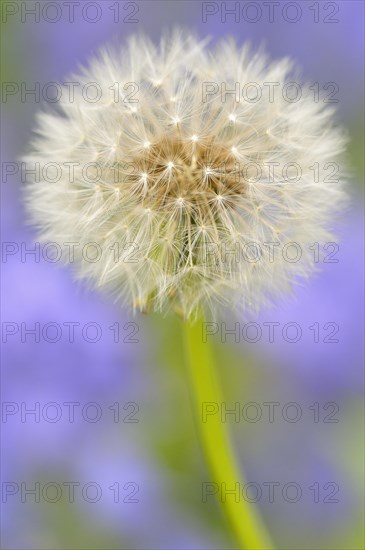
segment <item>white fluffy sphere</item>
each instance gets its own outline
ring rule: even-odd
[[[290,85],[292,66],[288,59],[270,63],[263,52],[254,53],[246,46],[239,48],[230,40],[221,42],[211,51],[205,43],[182,33],[173,33],[162,38],[157,47],[145,36],[134,36],[124,47],[104,49],[80,74],[68,79],[79,85],[64,86],[60,105],[38,114],[36,135],[24,160],[30,168],[37,162],[41,168],[39,177],[27,178],[26,201],[31,220],[39,227],[41,239],[57,243],[69,255],[71,242],[76,273],[94,285],[108,290],[135,309],[163,311],[173,309],[190,318],[200,308],[211,311],[219,304],[242,307],[244,311],[258,310],[262,304],[288,292],[299,278],[307,277],[317,266],[312,244],[333,241],[331,229],[346,198],[339,181],[326,182],[316,176],[338,161],[345,144],[344,133],[333,124],[333,110],[307,86]]]

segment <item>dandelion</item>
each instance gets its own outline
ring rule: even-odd
[[[290,290],[298,277],[306,278],[315,268],[311,243],[332,241],[331,225],[344,201],[340,184],[316,183],[311,167],[316,161],[321,168],[328,162],[336,162],[344,146],[344,135],[332,122],[333,110],[322,102],[316,102],[306,87],[300,101],[291,102],[279,90],[273,102],[267,82],[287,83],[292,66],[288,59],[270,63],[263,52],[252,54],[248,47],[239,48],[231,41],[223,42],[210,54],[204,42],[176,33],[162,39],[158,47],[142,36],[132,38],[123,49],[105,49],[73,80],[79,83],[72,102],[65,92],[59,109],[38,115],[37,135],[25,160],[30,164],[58,162],[63,174],[55,184],[45,180],[29,182],[26,192],[28,211],[40,230],[42,238],[59,244],[96,242],[100,245],[102,261],[91,263],[80,255],[75,258],[78,276],[97,286],[111,291],[117,298],[137,309],[163,311],[174,309],[189,319],[200,307],[206,312],[215,311],[218,305],[239,305],[243,311],[257,310],[265,303]],[[241,83],[251,83],[260,87],[262,95],[259,101],[250,101],[227,92]],[[299,262],[289,262],[280,248],[289,242],[299,243],[303,254]],[[91,102],[82,91],[89,82],[98,84],[102,93],[99,101]],[[300,168],[302,177],[297,181],[283,177],[283,169],[289,163]],[[257,243],[261,257],[254,263],[242,253],[252,249],[252,243]],[[133,263],[128,262],[122,253],[132,242],[137,252]],[[216,89],[224,81],[226,93],[202,94],[208,83]],[[273,260],[269,244],[279,247]],[[65,167],[72,165],[73,179]],[[116,242],[120,253],[116,259]]]
[[[230,40],[219,43],[213,51],[207,49],[207,42],[176,32],[162,38],[157,47],[146,36],[135,36],[122,48],[106,48],[72,79],[78,83],[72,100],[64,93],[58,109],[39,114],[36,135],[24,160],[30,164],[58,163],[63,170],[57,182],[50,182],[43,178],[29,182],[26,189],[26,202],[31,219],[40,229],[40,238],[65,246],[69,242],[80,244],[75,250],[77,274],[96,287],[104,288],[136,310],[177,311],[186,319],[195,318],[202,310],[206,316],[221,306],[240,307],[243,312],[258,311],[263,305],[290,291],[297,280],[308,277],[316,267],[311,243],[333,241],[332,227],[346,199],[341,184],[318,182],[313,171],[314,162],[323,170],[327,163],[337,163],[344,148],[346,139],[333,120],[333,109],[322,101],[315,101],[309,86],[302,86],[301,98],[293,100],[281,92],[290,81],[294,65],[287,59],[271,62],[263,51],[253,53],[248,46],[240,47]],[[220,467],[214,459],[214,440],[228,447],[221,426],[216,425],[213,432],[205,432],[206,445],[216,474]],[[192,364],[199,356],[207,377],[210,363],[194,331],[190,335]],[[88,262],[79,251],[89,242],[98,243],[101,251],[100,261]],[[197,392],[201,399],[216,401],[216,390],[201,378],[197,382]],[[299,245],[301,253],[299,261],[290,261],[280,250],[288,243]],[[89,82],[97,84],[101,92],[99,101],[90,101],[83,91]],[[246,536],[250,548],[269,547],[267,540]],[[239,88],[250,82],[259,93],[255,99]],[[229,512],[230,519],[241,534],[240,517],[236,509]],[[246,510],[252,530],[260,531],[264,527]],[[253,244],[260,253],[254,262],[247,252]],[[222,462],[235,471],[227,452]],[[131,262],[128,250],[132,243],[136,254]],[[287,175],[293,167],[301,172],[293,177]],[[272,257],[273,247],[279,247],[276,257]]]

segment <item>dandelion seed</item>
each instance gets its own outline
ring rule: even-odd
[[[96,286],[112,291],[118,300],[126,302],[135,308],[165,311],[172,308],[189,317],[200,307],[209,312],[222,304],[257,310],[265,303],[289,291],[299,277],[306,277],[317,267],[309,247],[312,243],[333,241],[332,226],[344,204],[346,196],[340,183],[315,183],[310,167],[316,162],[321,166],[338,161],[346,143],[343,133],[333,122],[333,110],[304,92],[300,101],[290,104],[279,93],[274,104],[264,95],[257,103],[237,104],[234,99],[199,101],[206,74],[214,82],[257,82],[265,90],[264,82],[275,79],[283,85],[290,80],[290,61],[270,62],[263,53],[253,55],[248,47],[239,48],[231,42],[219,44],[213,52],[193,37],[175,33],[154,49],[147,38],[133,38],[121,51],[105,50],[76,78],[79,83],[74,103],[63,100],[58,111],[44,112],[38,116],[37,134],[24,161],[42,166],[51,161],[75,165],[74,178],[65,169],[57,183],[34,179],[26,187],[26,201],[31,220],[39,227],[41,239],[57,243],[78,242],[81,246],[88,242],[97,242],[102,249],[101,261],[88,263],[77,251],[75,258],[78,274]],[[138,104],[105,101],[93,109],[79,90],[89,82],[97,82],[104,95],[110,92],[110,73],[120,80],[138,84]],[[269,182],[267,168],[252,181],[244,170],[251,159],[262,167],[279,164],[279,171],[288,163],[295,163],[303,169],[299,181],[285,181],[281,175]],[[298,242],[303,252],[300,262],[288,262],[279,251],[274,261],[264,243]],[[227,252],[237,248],[241,251],[250,242],[262,243],[263,256],[255,265]],[[137,263],[116,262],[113,246],[118,242],[120,250],[127,250],[131,241],[139,252]],[[98,182],[86,177],[82,168],[95,159],[99,159],[101,175]],[[211,261],[207,249],[214,243],[219,256],[216,262]],[[179,116],[171,111],[178,105]]]

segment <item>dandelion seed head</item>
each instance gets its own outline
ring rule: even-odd
[[[123,49],[104,49],[76,79],[82,85],[75,90],[75,102],[62,98],[59,110],[38,114],[37,133],[24,160],[30,163],[58,162],[63,170],[57,183],[33,179],[26,187],[26,204],[32,221],[38,226],[41,240],[60,243],[76,242],[75,262],[77,274],[95,286],[111,291],[117,299],[136,309],[163,311],[174,309],[189,318],[200,308],[213,313],[222,305],[257,311],[265,304],[289,292],[299,278],[307,278],[316,267],[311,243],[333,241],[332,226],[343,206],[346,196],[340,183],[316,184],[310,167],[317,161],[320,166],[339,159],[346,142],[342,132],[333,122],[333,110],[323,103],[315,103],[310,93],[304,94],[300,102],[290,103],[279,94],[274,104],[265,93],[259,103],[237,103],[231,93],[224,102],[219,94],[202,101],[202,83],[207,82],[257,82],[265,89],[264,82],[279,81],[283,85],[290,80],[291,63],[286,60],[271,62],[263,52],[253,53],[248,46],[238,47],[231,41],[221,42],[213,52],[194,37],[177,32],[163,37],[157,46],[146,37],[132,37]],[[136,82],[138,102],[110,101],[109,95],[112,82]],[[286,261],[280,248],[273,261],[270,249],[263,243],[277,243],[281,246],[289,242],[298,243],[303,251],[299,262]],[[108,101],[89,103],[79,90],[87,82],[97,82]],[[299,181],[284,181],[281,170],[286,163],[295,163],[303,169]],[[91,242],[98,243],[102,252],[99,262],[88,262],[82,254],[83,246]],[[259,243],[262,253],[259,262],[246,261],[243,251],[251,243]],[[96,159],[99,180],[85,174],[84,166]],[[253,161],[261,167],[261,172],[253,179],[247,175],[246,166]],[[267,166],[280,163],[279,173],[269,182]],[[65,168],[66,164],[75,163],[73,179]],[[134,261],[130,261],[129,245],[134,247]]]

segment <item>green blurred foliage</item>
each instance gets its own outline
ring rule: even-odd
[[[350,124],[350,143],[348,147],[348,157],[354,177],[354,185],[363,189],[364,185],[365,172],[364,163],[364,153],[365,149],[364,134],[364,113],[362,112],[356,120]]]

